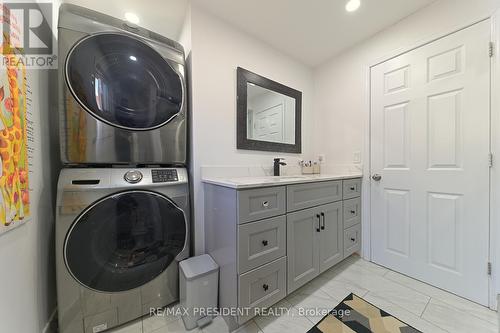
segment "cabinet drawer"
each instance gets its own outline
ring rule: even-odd
[[[289,185],[287,188],[287,209],[289,212],[333,202],[338,201],[342,199],[342,181],[324,181],[326,182],[306,183],[307,184]]]
[[[357,198],[350,199],[343,201],[343,213],[344,229],[346,229],[360,223],[361,221],[361,200],[359,197]]]
[[[266,218],[277,216],[285,213],[285,186],[264,188],[239,191],[238,194],[238,208],[239,224]]]
[[[277,217],[245,224],[239,226],[238,233],[238,242],[239,246],[238,257],[238,270],[240,274],[283,256],[286,254],[286,218],[284,215]]]
[[[359,197],[361,194],[361,179],[357,178],[359,179],[351,179],[343,180],[343,199],[348,199],[356,197]]]
[[[362,225],[358,224],[354,226],[349,228],[344,231],[344,258],[345,258],[358,251],[361,249],[361,226]]]
[[[285,277],[286,271],[286,256],[248,272],[239,276],[238,304],[240,308],[248,307],[252,308],[259,307],[268,307],[283,299],[286,295],[286,281]]]

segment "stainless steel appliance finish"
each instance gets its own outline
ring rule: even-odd
[[[111,164],[156,164],[181,166],[186,164],[186,133],[187,117],[184,51],[180,44],[148,30],[109,16],[70,4],[63,4],[60,9],[58,29],[59,61],[59,112],[61,161],[68,165],[88,164],[92,165]]]
[[[189,199],[187,170],[180,168],[71,168],[62,170],[59,178],[56,214],[56,262],[59,328],[61,333],[91,333],[117,326],[149,313],[150,308],[162,307],[178,300],[178,262],[189,256]],[[133,181],[126,180],[128,175]]]

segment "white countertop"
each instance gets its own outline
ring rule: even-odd
[[[318,174],[306,175],[284,176],[237,177],[230,178],[214,177],[207,177],[202,179],[202,182],[236,189],[243,189],[284,185],[307,183],[323,181],[347,179],[352,178],[359,178],[363,175],[359,172],[351,172],[353,173],[333,174]]]

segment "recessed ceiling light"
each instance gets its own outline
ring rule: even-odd
[[[135,61],[137,61],[137,58],[135,56],[131,55],[130,57],[129,55],[130,60]]]
[[[131,23],[136,24],[138,24],[140,20],[139,21],[139,17],[135,14],[130,12],[126,12],[128,13],[125,13],[125,19]]]
[[[350,0],[346,3],[345,8],[347,12],[353,12],[357,10],[360,6],[361,3],[360,0]]]

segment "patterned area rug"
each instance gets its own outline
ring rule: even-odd
[[[384,311],[369,303],[360,297],[351,293],[324,318],[312,328],[307,333],[401,333],[423,333],[401,321]]]

